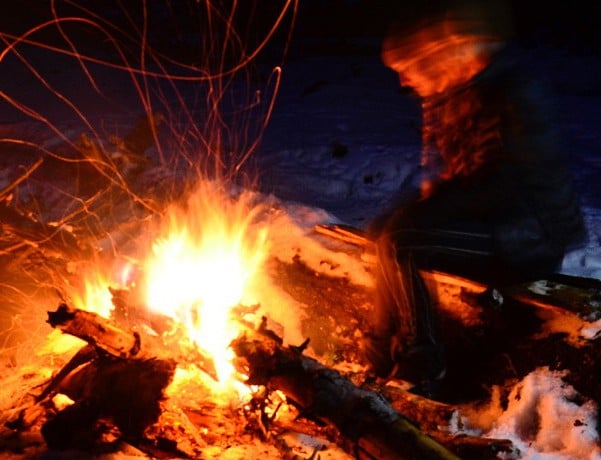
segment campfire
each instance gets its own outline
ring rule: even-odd
[[[253,204],[251,193],[243,192],[233,199],[215,182],[200,184],[182,206],[170,206],[155,227],[156,234],[142,250],[147,258],[123,260],[112,266],[114,272],[107,278],[98,275],[84,281],[82,295],[73,297],[73,304],[62,303],[56,310],[48,313],[48,324],[88,344],[74,343],[74,355],[31,402],[32,406],[21,411],[8,425],[14,428],[27,429],[42,421],[35,418],[47,410],[41,433],[50,447],[63,449],[85,447],[86,443],[100,442],[107,426],[97,427],[102,422],[126,437],[142,438],[145,431],[175,399],[185,406],[181,391],[192,391],[197,404],[206,404],[208,399],[218,407],[243,412],[257,392],[244,383],[248,379],[234,365],[234,352],[230,345],[233,340],[265,324],[265,314],[260,305],[261,289],[267,293],[264,270],[267,253],[268,218],[266,206]],[[50,334],[44,346],[58,359],[68,353],[60,335]],[[172,424],[161,423],[160,429],[175,428]],[[55,404],[59,395],[61,407],[45,408]],[[195,450],[186,454],[193,457],[199,453]],[[290,325],[295,313],[288,313]],[[177,438],[172,438],[173,445],[178,446]],[[182,426],[191,425],[180,420]]]
[[[257,192],[243,167],[258,145],[274,104],[282,68],[252,73],[263,51],[280,26],[287,38],[298,2],[284,1],[261,13],[238,3],[189,2],[196,15],[183,16],[199,29],[215,35],[174,50],[169,44],[183,26],[165,21],[165,11],[148,1],[140,24],[126,5],[106,17],[73,2],[55,2],[43,18],[19,31],[0,31],[0,66],[18,65],[64,112],[55,113],[34,97],[0,87],[0,98],[29,122],[0,127],[3,171],[0,193],[0,340],[0,413],[0,457],[29,459],[44,456],[170,458],[403,458],[468,459],[519,458],[533,445],[538,451],[580,453],[599,441],[595,416],[601,393],[596,377],[600,368],[598,323],[601,286],[590,281],[560,277],[498,291],[446,273],[423,273],[434,296],[438,299],[450,366],[439,394],[420,394],[410,381],[376,379],[370,373],[360,345],[373,304],[373,245],[360,230],[337,224],[329,213]],[[59,89],[63,77],[36,53],[68,61],[79,78],[90,86],[92,107],[109,107],[102,78],[127,78],[143,115],[99,120],[76,103],[82,95]],[[151,35],[146,28],[160,24],[166,34]]]
[[[357,387],[350,379],[307,355],[309,339],[285,347],[284,334],[287,327],[293,330],[286,335],[300,338],[300,320],[294,302],[274,309],[268,298],[285,299],[267,272],[270,240],[280,244],[300,231],[269,201],[257,204],[259,196],[246,192],[228,196],[222,183],[201,182],[182,204],[169,207],[158,222],[149,223],[150,241],[139,244],[142,257],[132,255],[111,264],[112,274],[102,270],[84,280],[80,293],[48,313],[47,323],[63,334],[50,333],[42,346],[55,367],[50,377],[45,370],[20,376],[32,386],[18,406],[12,408],[4,427],[17,435],[18,450],[36,449],[37,440],[20,444],[22,433],[37,433],[48,448],[61,451],[74,449],[99,452],[137,448],[149,455],[174,455],[193,458],[205,455],[208,449],[233,443],[242,449],[274,449],[275,423],[280,443],[292,428],[312,437],[314,454],[340,438],[316,424],[313,415],[299,423],[303,406],[334,421],[344,434],[370,422],[362,449],[368,452],[402,449],[403,439],[418,443],[419,449],[447,459],[453,455],[406,420],[379,393]],[[284,450],[309,448],[289,440]],[[214,429],[227,426],[211,446]],[[370,432],[380,424],[385,430],[384,436]],[[65,343],[65,337],[76,337],[78,341]],[[279,231],[280,237],[270,237],[270,231]]]
[[[519,449],[507,438],[468,434],[464,431],[491,423],[489,417],[504,410],[496,406],[502,398],[542,398],[535,386],[547,379],[563,379],[567,374],[534,374],[514,388],[504,371],[463,368],[462,385],[468,387],[479,378],[500,379],[489,402],[445,403],[412,393],[407,383],[370,380],[358,343],[363,319],[369,314],[371,261],[362,257],[370,243],[357,231],[337,226],[316,226],[310,218],[305,229],[291,219],[292,212],[279,200],[212,181],[202,181],[184,198],[167,207],[160,217],[145,222],[130,251],[103,265],[96,260],[97,272],[82,269],[81,284],[47,312],[47,324],[53,328],[41,342],[31,365],[16,366],[12,379],[7,379],[3,441],[4,449],[30,459],[45,451],[111,452],[155,458],[201,458],[217,456],[285,458],[290,454],[312,459],[324,454],[335,458],[404,458],[415,455],[425,458],[496,458],[500,454],[519,459]],[[489,327],[479,319],[482,314],[498,314],[497,320],[511,325],[515,311],[497,312],[499,298],[488,296],[484,286],[440,274],[431,274],[431,287],[449,306],[447,322],[461,322],[461,329],[450,333],[454,340],[475,340]],[[569,361],[571,353],[584,353],[585,359],[594,360],[595,349],[585,349],[578,331],[585,321],[519,289],[508,294],[526,310],[519,319],[537,323],[531,309],[542,304],[548,333],[518,340],[517,350],[529,349],[530,359],[543,359],[546,353],[535,349],[547,340]],[[590,400],[580,405],[580,411],[595,412],[595,405]],[[577,398],[579,393],[567,387],[565,398]],[[572,337],[566,341],[552,336],[559,331]],[[527,365],[516,354],[511,358],[519,367]],[[593,422],[574,414],[580,421],[582,427]],[[491,348],[489,360],[500,359]],[[505,338],[516,342],[518,335]]]

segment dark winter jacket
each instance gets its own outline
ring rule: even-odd
[[[557,129],[552,120],[553,105],[540,83],[528,76],[510,48],[497,56],[489,67],[466,84],[425,100],[423,104],[424,114],[424,146],[440,158],[429,163],[440,165],[439,175],[440,181],[433,193],[444,193],[445,188],[459,187],[473,193],[473,200],[482,202],[478,217],[493,223],[496,243],[501,256],[519,263],[542,257],[553,257],[560,260],[566,248],[583,237],[584,228],[578,200],[573,188],[565,157],[565,145],[560,142]]]

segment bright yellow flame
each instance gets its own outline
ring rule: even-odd
[[[111,292],[108,287],[118,287],[119,283],[115,282],[112,276],[108,274],[108,269],[100,261],[96,260],[92,262],[74,262],[70,269],[71,273],[80,275],[76,282],[68,285],[67,297],[70,304],[79,309],[95,313],[105,318],[110,318],[114,309]],[[36,354],[41,356],[51,354],[61,354],[76,350],[86,343],[81,339],[61,332],[55,328],[48,335],[44,344],[37,349]]]
[[[74,306],[83,310],[94,312],[106,318],[110,317],[114,307],[111,294],[107,287],[114,285],[107,278],[100,274],[94,276],[84,277],[85,281],[83,288],[83,292],[72,292],[72,300]]]
[[[152,253],[145,264],[146,303],[151,310],[170,316],[184,325],[192,341],[205,351],[212,355],[220,382],[226,382],[232,378],[235,369],[231,363],[233,352],[228,346],[239,333],[239,326],[230,316],[231,309],[243,302],[253,300],[252,285],[253,279],[263,264],[267,252],[266,241],[267,232],[265,227],[257,228],[255,220],[260,208],[251,205],[249,195],[233,199],[216,183],[203,183],[196,192],[192,194],[184,208],[173,207],[168,212],[167,224],[153,244]]]

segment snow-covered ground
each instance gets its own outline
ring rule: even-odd
[[[258,157],[261,188],[285,199],[300,202],[311,208],[323,208],[341,222],[360,227],[367,225],[370,219],[399,189],[415,187],[419,180],[420,136],[419,132],[420,114],[417,101],[401,91],[395,75],[383,66],[377,54],[357,55],[336,54],[292,56],[284,68],[282,87]],[[580,193],[588,231],[587,243],[564,256],[561,273],[601,279],[601,131],[601,57],[558,47],[540,46],[523,50],[535,72],[553,88],[559,115],[556,128],[566,136],[575,183]],[[526,377],[516,388],[505,410],[494,404],[457,428],[460,433],[466,429],[465,423],[478,423],[479,433],[492,437],[511,438],[524,459],[600,459],[601,453],[596,425],[598,408],[592,403],[581,405],[573,403],[573,389],[565,385],[559,373],[541,369]]]
[[[420,136],[419,132],[420,116],[418,101],[401,91],[396,76],[382,64],[378,55],[303,55],[289,60],[284,68],[282,87],[278,95],[276,109],[269,123],[258,161],[262,188],[284,198],[324,208],[346,223],[361,227],[400,189],[415,187],[419,179]],[[568,156],[581,197],[588,230],[587,244],[567,254],[561,269],[563,273],[601,279],[601,189],[598,179],[601,175],[601,113],[599,101],[601,97],[601,59],[597,56],[578,56],[559,48],[540,47],[523,50],[536,73],[554,88],[558,114],[558,130],[564,131],[570,150]]]

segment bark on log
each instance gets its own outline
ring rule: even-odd
[[[244,360],[238,364],[244,367],[249,376],[248,383],[262,385],[279,390],[311,415],[326,419],[333,423],[347,439],[354,443],[355,454],[360,458],[393,459],[406,458],[437,459],[458,459],[456,455],[420,430],[417,426],[397,411],[379,393],[359,388],[339,373],[302,354],[302,351],[294,347],[286,348],[275,341],[261,335],[250,332],[233,341],[232,347],[239,358]]]
[[[57,391],[70,397],[74,403],[49,418],[42,427],[42,433],[49,448],[62,450],[66,449],[101,450],[103,445],[108,445],[119,439],[125,439],[137,445],[143,440],[144,432],[146,428],[157,421],[162,411],[160,404],[164,396],[164,390],[171,381],[175,372],[176,362],[159,359],[125,359],[108,356],[98,356],[97,358],[68,375],[57,387]]]
[[[61,304],[56,311],[48,313],[48,322],[53,328],[57,328],[63,332],[82,339],[94,346],[114,356],[122,358],[133,358],[140,352],[141,344],[140,334],[134,331],[127,332],[113,325],[107,320],[94,313],[68,307],[66,304]]]
[[[65,304],[61,304],[55,312],[48,312],[48,322],[51,326],[85,341],[94,347],[116,357],[127,359],[159,359],[172,360],[182,363],[193,363],[215,380],[217,377],[214,362],[210,357],[195,347],[188,347],[177,343],[177,336],[168,343],[156,337],[133,330],[125,330],[115,324],[111,321],[95,313],[69,307]]]
[[[500,452],[512,452],[514,447],[511,441],[506,439],[486,438],[461,434],[457,435],[442,431],[441,427],[448,426],[456,412],[461,410],[456,406],[432,400],[405,390],[397,386],[382,386],[375,382],[365,386],[365,387],[384,396],[393,408],[413,422],[426,434],[434,439],[464,460],[496,460]]]
[[[71,449],[94,452],[111,452],[119,448],[124,440],[155,458],[157,452],[166,457],[187,458],[179,450],[176,444],[147,432],[147,428],[158,421],[163,409],[164,390],[172,380],[177,363],[203,361],[203,354],[191,352],[185,345],[180,346],[176,333],[165,341],[145,333],[122,329],[119,324],[93,313],[71,308],[63,303],[56,311],[48,313],[50,324],[66,333],[83,339],[88,342],[51,380],[37,397],[33,397],[33,404],[20,412],[18,417],[8,422],[5,426],[14,434],[25,434],[35,425],[41,425],[41,432],[47,447],[59,450]],[[74,403],[60,410],[54,406],[53,399],[58,393],[68,396]]]
[[[172,379],[176,366],[176,361],[160,351],[160,347],[153,343],[150,336],[142,338],[136,331],[126,331],[94,313],[71,308],[62,303],[55,312],[48,312],[48,322],[54,327],[88,342],[59,372],[49,383],[37,399],[37,403],[40,407],[57,393],[63,393],[75,402],[49,418],[42,426],[42,434],[48,446],[55,449],[99,449],[106,444],[122,438],[135,442],[142,440],[145,429],[158,420],[161,413],[160,403],[164,396],[163,391]],[[112,441],[106,441],[108,432]]]

